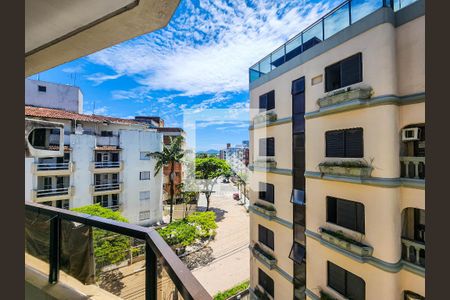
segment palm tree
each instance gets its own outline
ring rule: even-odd
[[[152,157],[156,159],[155,172],[155,177],[164,166],[170,166],[170,171],[169,180],[170,188],[169,192],[170,198],[170,222],[172,222],[173,208],[174,197],[175,193],[174,186],[174,173],[175,163],[180,163],[184,155],[184,150],[182,149],[184,138],[181,136],[174,137],[170,137],[170,144],[163,146],[163,152],[155,152],[148,154]]]

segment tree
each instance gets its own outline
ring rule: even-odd
[[[207,200],[207,211],[209,210],[210,202],[210,197],[212,193],[213,188],[216,182],[219,177],[226,174],[230,171],[230,167],[225,161],[220,159],[216,157],[209,157],[205,158],[196,158],[195,163],[196,170],[195,175],[197,179],[202,179],[204,182],[204,190],[202,191],[205,195]]]
[[[105,230],[94,228],[93,232],[94,254],[97,270],[104,266],[117,263],[127,259],[128,251],[131,246],[131,241],[130,237],[118,234]],[[74,211],[100,217],[118,221],[128,223],[128,220],[124,217],[119,212],[103,207],[99,204],[85,206],[71,209]]]
[[[174,185],[174,173],[175,163],[180,163],[184,155],[183,144],[184,139],[181,135],[174,138],[170,136],[170,143],[163,146],[163,152],[155,152],[148,154],[152,157],[156,159],[155,172],[155,177],[165,165],[170,167],[169,181],[170,189],[169,187],[170,205],[170,222],[172,222],[173,214],[173,205],[175,192]]]

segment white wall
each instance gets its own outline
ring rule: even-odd
[[[162,170],[155,176],[155,159],[145,160],[140,160],[140,152],[149,152],[162,151],[163,138],[162,134],[154,131],[124,130],[120,130],[120,138],[121,158],[124,162],[124,168],[119,177],[123,183],[123,189],[120,200],[122,204],[123,215],[132,223],[136,223],[142,225],[149,225],[161,221],[162,217]],[[150,191],[150,202],[140,204],[140,191]],[[139,221],[139,213],[145,210],[150,210],[150,219]],[[150,171],[151,176],[149,180],[140,180],[140,171]]]
[[[81,91],[78,87],[41,81],[26,79],[25,82],[25,104],[28,105],[38,106],[50,108],[62,109],[73,112],[79,113],[83,113],[83,95]],[[38,92],[38,85],[46,86],[46,92]]]
[[[95,145],[95,136],[91,135],[84,135],[70,134],[70,147],[72,148],[71,159],[74,163],[74,171],[71,177],[71,185],[75,187],[73,198],[70,205],[71,208],[93,204],[93,197],[90,192],[90,185],[94,182],[93,174],[90,169],[90,162],[93,161]]]
[[[34,161],[34,158],[25,158],[25,188],[24,193],[25,193],[24,197],[26,202],[31,202],[32,200],[32,190],[34,185],[33,182],[34,177],[32,171],[32,165]]]

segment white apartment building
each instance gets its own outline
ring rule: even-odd
[[[149,153],[162,150],[163,144],[163,135],[154,129],[149,129],[147,124],[132,120],[93,115],[87,115],[56,109],[29,106],[25,106],[25,117],[30,118],[64,123],[64,156],[56,158],[25,158],[25,201],[43,203],[54,206],[66,208],[73,208],[98,203],[105,207],[121,211],[122,215],[128,219],[130,223],[147,226],[162,220],[162,171],[155,176],[155,160],[149,157]],[[50,143],[58,147],[59,134],[49,135]]]
[[[79,87],[37,80],[25,79],[25,101],[26,105],[29,105],[42,107],[59,109],[77,113],[83,113],[83,95]]]

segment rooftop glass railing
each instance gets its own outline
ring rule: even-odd
[[[249,80],[252,82],[275,69],[295,57],[318,44],[377,10],[383,7],[391,7],[395,11],[403,8],[419,0],[347,0],[339,5],[308,27],[271,53],[258,62],[249,69]]]

